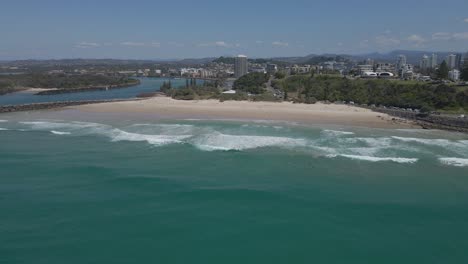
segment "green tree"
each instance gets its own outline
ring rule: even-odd
[[[274,75],[276,79],[282,79],[286,77],[286,74],[284,72],[280,71],[279,71],[274,74]]]
[[[264,85],[269,79],[269,74],[259,73],[255,72],[253,73],[249,73],[241,77],[234,82],[233,86],[234,90],[244,91],[245,92],[255,94],[260,94],[264,92],[265,90]]]
[[[440,64],[438,71],[437,72],[437,77],[440,79],[448,79],[448,77],[449,69],[447,64],[445,60]]]

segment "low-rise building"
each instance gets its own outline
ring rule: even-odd
[[[276,64],[267,64],[266,69],[267,73],[271,74],[275,74],[278,70],[278,68]]]
[[[454,69],[449,71],[449,79],[455,82],[460,80],[460,71],[456,69]]]
[[[357,66],[358,72],[358,74],[362,76],[364,73],[369,72],[374,72],[373,67],[373,65],[367,64],[363,65],[359,65]]]

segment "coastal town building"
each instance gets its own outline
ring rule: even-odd
[[[235,59],[235,63],[234,70],[235,78],[239,78],[247,74],[248,72],[248,63],[247,56],[243,55],[238,55]]]
[[[358,65],[357,68],[358,70],[358,74],[362,76],[364,73],[369,72],[373,72],[373,65],[367,64],[363,64],[365,65]]]
[[[267,64],[266,69],[267,73],[272,74],[276,73],[278,70],[278,68],[276,64]]]
[[[264,73],[266,73],[267,72],[265,68],[263,67],[253,67],[249,69],[249,72]]]
[[[293,65],[291,68],[291,72],[293,72],[297,74],[301,74],[310,73],[311,71],[311,65],[303,65],[301,66],[297,65]]]
[[[367,65],[372,65],[373,67],[374,63],[375,63],[373,59],[368,58],[368,60],[367,58],[364,64]]]
[[[414,66],[410,64],[406,64],[402,66],[401,66],[398,71],[398,77],[399,75],[401,79],[413,79],[414,77]]]
[[[457,64],[456,62],[457,56],[455,54],[451,54],[447,56],[447,65],[449,68],[450,69],[455,69],[457,68]]]
[[[431,65],[429,65],[431,69],[436,69],[438,66],[438,55],[434,53],[433,53],[430,58],[430,62],[428,63]]]
[[[398,73],[398,75],[402,76],[399,73],[402,69],[407,63],[407,59],[405,55],[399,55],[397,59],[396,68],[396,69]]]
[[[450,70],[448,75],[450,80],[451,80],[455,82],[460,80],[460,71],[456,69],[452,69],[454,70]]]
[[[420,69],[423,71],[425,71],[429,69],[431,65],[429,57],[426,55],[424,55],[421,60],[420,65]]]
[[[395,71],[395,65],[390,63],[377,63],[375,66],[375,72],[387,72],[394,73]]]

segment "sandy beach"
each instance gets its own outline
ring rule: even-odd
[[[215,100],[186,101],[176,100],[166,97],[158,97],[143,100],[94,104],[68,107],[79,111],[100,113],[145,114],[154,114],[157,118],[178,119],[204,119],[249,120],[270,120],[296,122],[308,124],[330,124],[356,126],[379,128],[415,128],[418,127],[410,122],[395,121],[391,116],[381,113],[377,113],[367,109],[347,105],[327,104],[319,103],[311,105],[303,104],[295,104],[288,102],[277,103],[271,102],[228,101],[222,102]]]
[[[23,93],[30,93],[35,94],[40,92],[49,91],[58,90],[58,88],[23,88],[25,89],[20,92]]]

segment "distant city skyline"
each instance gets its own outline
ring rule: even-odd
[[[407,50],[460,52],[465,53],[468,49],[468,2],[460,0],[437,1],[429,0],[422,3],[411,1],[394,0],[391,4],[365,0],[349,2],[330,0],[309,1],[303,0],[278,3],[267,1],[245,1],[227,2],[203,0],[195,2],[186,0],[176,2],[143,0],[134,5],[122,0],[100,1],[19,0],[2,3],[2,14],[0,18],[0,31],[2,35],[0,43],[0,60],[31,59],[90,58],[139,59],[175,59],[246,55],[251,58],[260,57],[302,56],[310,54],[336,53],[341,54],[362,54],[376,52],[385,52],[402,49]]]

